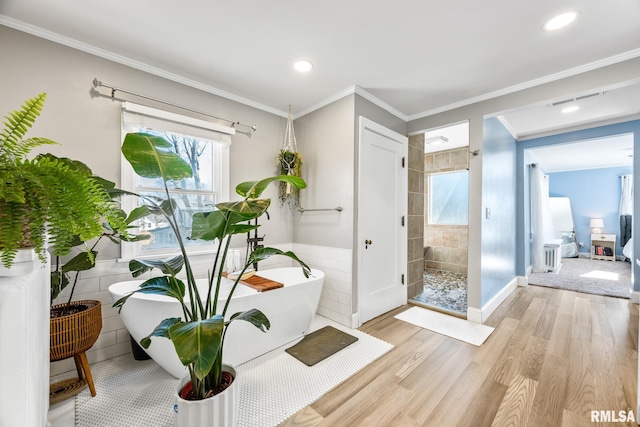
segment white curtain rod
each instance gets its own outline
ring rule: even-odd
[[[242,126],[250,129],[255,132],[257,129],[257,125],[249,125],[243,124],[238,121],[223,118],[200,111],[155,98],[120,88],[104,83],[94,77],[93,82],[94,88],[103,87],[111,89],[111,98],[114,98],[116,91],[125,93],[149,100],[178,108],[205,116],[229,122],[231,123],[231,127]]]

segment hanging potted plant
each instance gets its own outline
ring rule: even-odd
[[[302,173],[302,157],[299,152],[282,149],[278,157],[279,174],[301,177]],[[294,186],[286,182],[280,182],[278,190],[279,201],[281,206],[288,204],[291,208],[296,208],[300,207],[299,196],[300,198],[300,190]]]
[[[278,156],[278,167],[280,175],[287,175],[302,178],[302,157],[297,148],[297,143],[295,137],[291,112],[291,106],[289,106],[289,112],[283,146]],[[279,190],[278,194],[280,206],[289,205],[290,208],[300,208],[300,203],[299,199],[301,190],[284,181],[279,183]]]
[[[101,236],[104,217],[117,230],[127,230],[117,205],[87,167],[82,163],[49,155],[39,155],[30,161],[27,157],[33,148],[56,143],[46,138],[23,138],[41,111],[47,95],[43,93],[26,101],[20,110],[15,111],[4,117],[4,128],[0,134],[0,260],[5,268],[11,268],[19,249],[30,248],[44,261],[46,249],[50,245],[53,255],[66,256],[76,243],[77,235],[83,242]]]
[[[175,235],[180,248],[180,255],[166,260],[132,260],[129,266],[135,277],[155,267],[165,275],[147,280],[135,292],[164,295],[178,300],[182,307],[183,317],[165,319],[140,342],[145,349],[152,345],[152,337],[166,338],[171,341],[180,360],[188,369],[188,375],[179,385],[176,426],[233,426],[237,423],[238,390],[233,367],[224,365],[222,359],[224,340],[230,324],[237,320],[247,321],[265,333],[270,327],[269,319],[256,308],[233,314],[226,312],[232,296],[245,271],[254,263],[275,255],[286,256],[298,262],[307,277],[310,270],[294,253],[268,247],[255,249],[249,256],[234,282],[226,301],[218,299],[231,236],[254,230],[259,226],[250,222],[262,216],[270,205],[270,199],[259,198],[271,182],[286,182],[299,189],[307,186],[302,179],[291,175],[281,175],[257,181],[243,182],[236,187],[236,193],[244,198],[239,201],[218,203],[213,211],[193,214],[191,238],[217,242],[217,250],[214,257],[206,294],[199,292],[185,248],[176,216],[177,204],[172,198],[166,182],[192,177],[192,167],[172,150],[172,145],[161,137],[140,133],[126,134],[121,152],[139,176],[163,180],[165,197],[161,198],[146,196],[141,197],[151,213],[163,216]],[[132,293],[115,302],[114,307],[122,307]],[[184,268],[186,272],[186,281],[179,279],[177,274]]]

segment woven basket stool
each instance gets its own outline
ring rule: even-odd
[[[85,306],[89,308],[77,313],[50,319],[50,361],[56,361],[74,357],[78,378],[78,382],[83,383],[86,378],[86,383],[89,387],[92,396],[96,395],[95,388],[88,361],[85,352],[95,343],[101,330],[102,326],[101,303],[95,300],[72,301],[71,306]],[[65,306],[65,304],[52,305],[52,310]],[[57,402],[63,399],[72,395],[55,398]],[[52,398],[50,394],[50,402]]]

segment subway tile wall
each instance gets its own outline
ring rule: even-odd
[[[131,352],[130,337],[116,309],[112,307],[112,301],[108,289],[111,284],[132,279],[127,262],[119,262],[115,260],[98,261],[95,268],[81,273],[74,295],[73,300],[91,299],[101,301],[103,326],[95,345],[86,353],[90,364],[113,358]],[[289,243],[269,246],[286,251],[292,250],[311,267],[324,271],[326,275],[319,307],[317,312],[322,315],[347,326],[351,326],[351,270],[351,250]],[[200,255],[190,257],[196,278],[206,277],[211,265],[211,255]],[[275,256],[259,263],[259,270],[293,266],[292,262],[289,258]],[[51,363],[51,376],[76,370],[73,358]],[[53,303],[56,304],[68,300],[71,286],[68,286]],[[245,260],[245,248],[240,248],[242,259]],[[139,278],[146,279],[152,277],[150,272]],[[180,275],[184,278],[184,272]]]
[[[325,275],[322,293],[317,313],[346,326],[351,327],[352,308],[352,250],[293,243],[293,250],[301,259],[311,267],[323,271]]]
[[[113,358],[131,352],[130,337],[116,309],[112,307],[113,302],[107,289],[111,284],[132,279],[127,262],[119,262],[115,260],[98,261],[93,269],[81,272],[73,297],[74,301],[87,299],[102,301],[102,318],[103,324],[101,332],[94,346],[86,352],[88,360],[90,364]],[[211,255],[200,255],[190,257],[195,276],[199,278],[205,278],[211,266]],[[51,363],[50,372],[51,376],[75,370],[75,364],[72,358]],[[259,263],[259,269],[264,269],[291,266],[291,262],[288,258],[275,256]],[[71,288],[70,284],[53,303],[67,302]],[[272,245],[270,246],[286,251],[293,249],[291,244]],[[151,273],[147,273],[138,279],[146,279],[152,277]],[[240,248],[242,259],[245,260],[245,248]],[[185,278],[184,271],[180,277]]]

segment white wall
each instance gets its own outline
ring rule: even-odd
[[[120,102],[95,94],[91,82],[95,77],[107,83],[147,95],[248,124],[256,124],[259,130],[250,136],[239,134],[232,137],[230,179],[233,187],[241,181],[259,179],[277,173],[276,158],[282,144],[286,122],[285,118],[253,108],[207,93],[67,47],[50,42],[0,25],[0,57],[3,63],[1,84],[0,113],[4,115],[20,107],[25,100],[45,91],[48,95],[42,115],[27,135],[48,137],[62,144],[42,150],[61,156],[69,157],[85,162],[96,174],[120,184]],[[109,244],[100,249],[97,268],[82,274],[73,300],[88,298],[103,301],[103,330],[94,348],[87,353],[91,363],[129,352],[129,337],[112,305],[106,288],[112,283],[130,278],[126,263],[118,263],[119,247]],[[266,234],[265,244],[272,246],[284,243],[289,249],[293,238],[292,211],[280,209],[276,201],[269,210],[271,220],[261,219],[260,234]],[[68,360],[52,364],[51,373],[55,374],[73,368],[73,362]],[[158,108],[166,107],[128,96],[127,99]],[[265,192],[265,196],[277,199],[277,189],[274,185]],[[240,236],[232,245],[239,248],[244,245]],[[200,275],[206,275],[206,264],[200,268]]]
[[[348,249],[352,249],[353,244],[352,239],[354,227],[354,140],[353,132],[354,119],[354,95],[350,95],[295,120],[294,125],[298,147],[303,157],[303,177],[309,186],[301,192],[300,202],[303,208],[313,209],[343,207],[342,213],[337,211],[296,213],[294,217],[294,242],[311,245]]]

